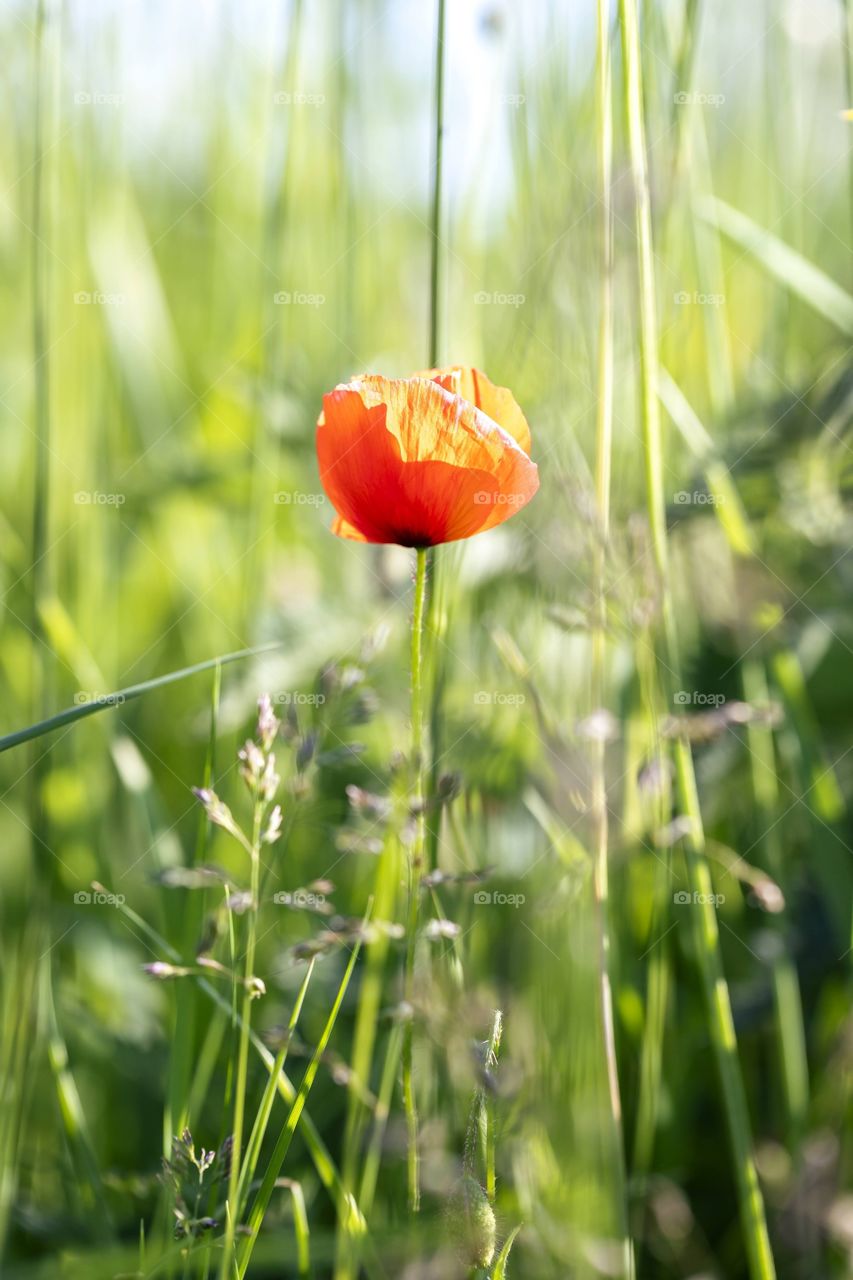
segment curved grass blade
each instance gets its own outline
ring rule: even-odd
[[[275,1098],[277,1080],[286,1063],[288,1047],[299,1018],[316,961],[316,955],[309,962],[292,1010],[283,1044],[277,1055],[273,1070],[270,1074],[248,1141],[238,1186],[237,1205],[242,1206],[251,1187]]]
[[[768,273],[845,333],[853,336],[853,297],[829,276],[794,249],[740,211],[716,197],[707,196],[697,201],[696,210],[702,219],[715,225],[726,236],[748,252]]]
[[[352,1212],[351,1203],[345,1192],[339,1171],[314,1122],[308,1112],[303,1110],[300,1119],[302,1135],[322,1185],[328,1190],[339,1213]],[[180,963],[180,954],[142,917],[124,902],[115,908],[143,934],[173,963]],[[194,975],[192,979],[206,995],[230,1018],[232,1013],[230,1000],[217,990],[207,979]],[[274,1070],[275,1057],[255,1031],[250,1030],[250,1043],[270,1073]],[[291,1107],[296,1100],[297,1090],[283,1069],[277,1077],[277,1089],[284,1101]],[[363,1221],[359,1215],[353,1229],[361,1229]],[[238,1025],[241,1016],[237,1013]]]
[[[265,1175],[253,1204],[249,1220],[249,1236],[242,1250],[238,1266],[240,1280],[246,1275],[256,1241],[283,1163],[318,1070],[320,1061],[328,1043],[345,995],[361,948],[361,937],[353,949],[329,1015],[269,1161]],[[370,911],[370,905],[363,921],[366,926]]]
[[[78,704],[32,725],[0,737],[0,753],[10,749],[110,707],[120,706],[155,689],[172,684],[204,671],[274,650],[281,646],[277,643],[245,649],[216,657]]]
[[[718,454],[714,441],[675,381],[663,367],[658,368],[658,395],[670,417],[705,471],[709,491],[718,499],[715,509],[733,551],[742,557],[755,553],[755,540],[738,492],[727,467]]]
[[[694,918],[695,941],[710,1036],[717,1064],[731,1146],[733,1167],[749,1270],[753,1280],[774,1280],[776,1273],[767,1227],[763,1198],[753,1154],[750,1117],[740,1065],[729,992],[722,963],[710,873],[705,854],[704,829],[690,744],[682,739],[675,743],[674,756],[679,805],[691,822],[685,852],[690,887],[698,897]],[[634,182],[635,221],[638,253],[641,416],[648,516],[655,564],[661,584],[662,644],[661,663],[670,679],[678,680],[680,665],[677,627],[668,566],[668,544],[663,484],[663,452],[658,395],[658,339],[650,187],[648,178],[639,17],[636,0],[620,0],[619,13],[623,47],[623,73],[630,156]]]
[[[513,1244],[523,1224],[519,1223],[512,1231],[505,1242],[492,1268],[490,1275],[490,1280],[505,1280],[506,1274],[506,1266],[509,1254]]]
[[[311,1275],[310,1246],[310,1231],[304,1194],[301,1184],[295,1180],[287,1178],[279,1178],[276,1183],[276,1187],[289,1190],[291,1195],[294,1224],[294,1232],[296,1243],[298,1275],[303,1278]]]

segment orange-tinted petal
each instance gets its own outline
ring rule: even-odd
[[[531,434],[526,418],[510,390],[492,383],[483,372],[473,367],[451,366],[427,371],[413,375],[430,379],[466,400],[482,411],[514,438],[529,457],[531,450]]]
[[[420,546],[466,538],[508,518],[532,497],[538,486],[537,469],[513,438],[471,404],[431,381],[421,379],[391,380],[371,375],[337,388],[324,398],[324,410],[316,433],[321,482],[340,518],[334,530],[344,536],[360,535],[365,541]]]
[[[340,516],[336,514],[330,527],[332,533],[339,537],[362,542],[366,541],[364,535],[358,531],[355,527]]]

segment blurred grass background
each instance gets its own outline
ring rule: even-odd
[[[5,59],[0,248],[2,727],[7,733],[67,705],[230,651],[276,641],[276,652],[223,669],[215,774],[236,809],[231,763],[260,690],[289,695],[294,738],[318,737],[310,792],[295,788],[273,878],[282,891],[328,877],[338,910],[360,916],[376,878],[376,850],[351,841],[346,785],[386,792],[407,739],[410,556],[333,540],[316,472],[312,434],[323,391],[362,369],[403,375],[428,363],[432,79],[435,33],[433,6],[370,0],[194,5],[6,0],[0,11]],[[678,714],[713,714],[690,722],[742,1062],[779,1275],[847,1276],[853,1251],[850,1126],[851,764],[851,302],[850,13],[836,0],[705,4],[702,0],[646,0],[641,13],[673,581],[687,674]],[[539,1278],[617,1274],[589,903],[589,669],[596,530],[592,481],[599,263],[593,4],[452,2],[448,6],[439,322],[439,359],[476,364],[514,392],[531,422],[543,491],[511,524],[443,554],[442,722],[433,729],[441,769],[463,779],[438,835],[443,869],[496,868],[490,889],[525,898],[521,906],[474,903],[471,885],[437,891],[462,940],[433,944],[434,981],[424,998],[425,1186],[437,1205],[459,1157],[474,1075],[468,1038],[487,1039],[494,1007],[504,1010],[496,1207],[502,1235],[523,1220],[509,1272]],[[142,975],[153,945],[120,911],[73,899],[99,880],[180,950],[189,897],[153,877],[193,858],[212,697],[207,673],[0,755],[2,1027],[0,1222],[8,1275],[130,1274],[139,1224],[155,1212],[177,994]],[[632,1221],[640,1276],[745,1276],[746,1265],[685,907],[672,899],[684,882],[649,650],[659,600],[645,522],[637,401],[636,250],[617,39],[614,47],[615,445],[608,567],[608,764],[615,995]],[[435,1231],[404,1232],[402,1137],[394,1114],[377,1190],[371,1275],[449,1275]],[[258,1025],[285,1022],[301,973],[288,950],[316,927],[305,913],[271,910],[258,962],[270,989]],[[284,1170],[306,1190],[317,1275],[330,1274],[335,1212],[298,1140]],[[329,1061],[313,1090],[309,1111],[337,1161],[347,1093]],[[317,1040],[344,966],[335,954],[318,967],[300,1035]],[[278,1228],[250,1274],[296,1275],[289,1201],[280,1203]],[[221,1140],[221,1088],[212,1087],[191,1118],[198,1144]],[[349,993],[332,1046],[349,1061],[357,996]],[[388,967],[377,1034],[385,1044],[399,991]],[[197,1067],[210,1013],[198,1003],[193,1042]],[[215,835],[204,858],[224,865],[233,855]],[[772,716],[725,716],[743,698]],[[767,876],[780,888],[785,910],[768,910]]]

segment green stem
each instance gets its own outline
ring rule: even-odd
[[[766,1225],[764,1206],[752,1152],[752,1138],[746,1096],[738,1058],[729,992],[723,969],[711,878],[705,855],[704,833],[690,745],[679,738],[674,747],[677,791],[681,810],[690,820],[690,833],[684,842],[689,884],[692,893],[697,956],[706,1004],[710,1035],[718,1069],[732,1150],[740,1213],[752,1280],[773,1280],[775,1268]],[[639,31],[636,0],[620,0],[624,85],[632,171],[634,179],[640,291],[640,354],[641,400],[647,503],[655,563],[661,594],[663,652],[661,658],[668,680],[663,683],[672,693],[678,686],[679,659],[676,624],[668,572],[668,554],[663,481],[663,461],[657,393],[658,373],[658,346],[650,197],[647,171]]]
[[[434,159],[431,210],[430,308],[429,355],[429,367],[435,367],[438,361],[438,299],[439,277],[439,240],[442,186],[444,81],[445,0],[438,0],[435,64]]]
[[[425,761],[423,724],[423,628],[426,592],[427,553],[425,547],[416,550],[416,569],[411,644],[411,665],[412,697],[411,706],[414,831],[409,867],[407,935],[405,969],[404,998],[409,1007],[404,1036],[402,1060],[403,1094],[408,1136],[407,1169],[409,1207],[416,1212],[420,1207],[418,1125],[412,1066],[413,1044],[413,1004],[414,968],[419,908],[419,883],[424,871],[425,833],[426,828],[424,803]]]
[[[430,276],[428,366],[433,369],[439,362],[439,288],[444,118],[444,51],[446,24],[446,0],[438,0],[435,47],[432,193],[430,217]],[[437,546],[429,552],[428,568],[431,580],[431,587],[427,628],[431,636],[437,637],[443,624],[440,617],[442,605],[441,576],[442,555]],[[444,664],[439,663],[439,645],[434,642],[431,651],[433,656],[432,687],[432,704],[430,716],[431,740],[435,759],[441,755],[439,734],[441,726],[441,708],[444,672]],[[427,829],[428,852],[431,862],[437,857],[441,812],[436,812]],[[437,778],[435,766],[430,769],[426,794],[432,799],[435,795]]]
[[[606,662],[606,596],[605,573],[610,524],[610,491],[613,415],[613,234],[611,205],[612,127],[609,0],[597,0],[597,119],[601,260],[597,383],[596,460],[595,484],[599,524],[595,560],[597,622],[592,639],[591,699],[594,712],[603,705]],[[611,983],[611,947],[609,917],[608,856],[609,839],[605,764],[606,743],[602,737],[592,743],[592,809],[594,862],[593,883],[599,955],[599,1002],[607,1073],[610,1140],[617,1180],[617,1217],[621,1241],[623,1275],[631,1276],[632,1268],[627,1209],[624,1142]]]
[[[251,982],[254,972],[257,924],[260,858],[260,832],[263,810],[262,800],[256,800],[253,815],[253,827],[251,847],[251,904],[248,916],[248,932],[244,972],[245,977],[239,1033],[235,1085],[231,1159],[226,1210],[226,1227],[220,1271],[220,1280],[232,1280],[231,1276],[237,1221],[240,1209],[239,1201],[241,1150],[245,1112],[252,991]]]

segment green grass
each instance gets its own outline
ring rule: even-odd
[[[763,7],[689,0],[512,6],[351,4],[164,8],[14,0],[0,14],[6,65],[0,159],[2,382],[0,740],[0,1272],[14,1279],[419,1276],[841,1278],[850,1272],[851,722],[851,215],[850,5]],[[542,487],[535,501],[497,531],[427,557],[334,540],[317,476],[313,431],[324,390],[362,369],[402,375],[438,361],[475,363],[513,391],[531,422]],[[280,719],[281,837],[267,845],[236,763],[266,690]],[[463,1174],[479,1180],[497,1224],[488,1267],[452,1252],[445,1219]],[[213,788],[248,834],[241,841],[205,818],[191,788]],[[193,1222],[177,1239],[175,1208]]]

